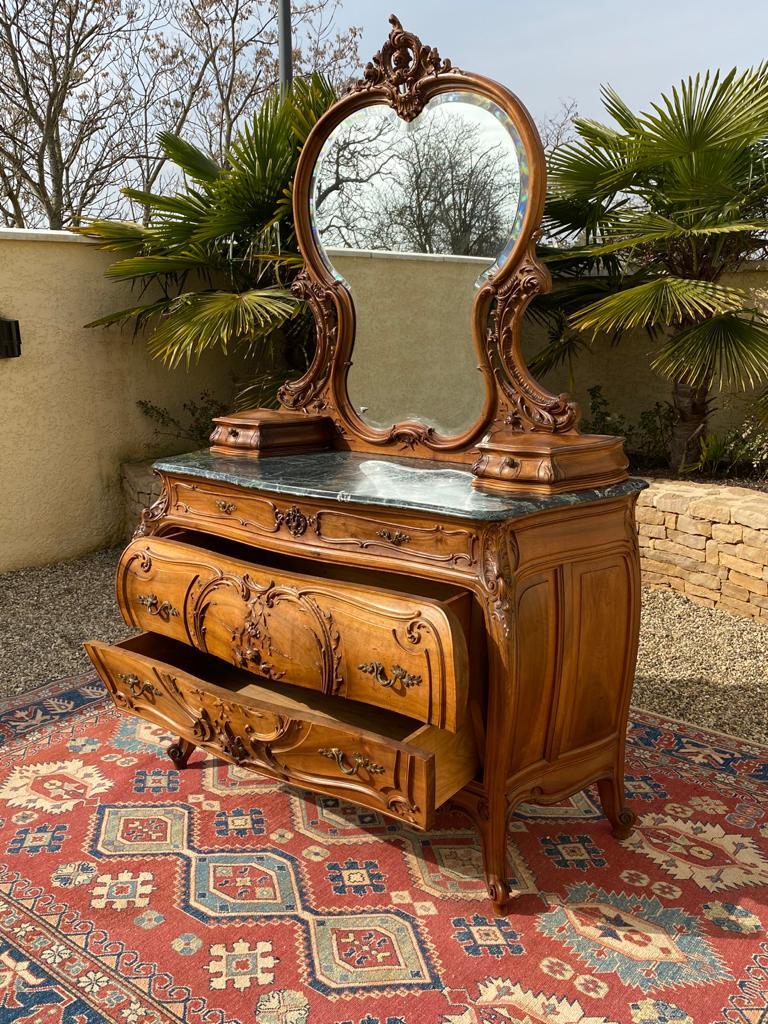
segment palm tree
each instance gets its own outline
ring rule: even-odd
[[[615,342],[631,329],[644,326],[656,342],[652,368],[671,380],[676,419],[671,454],[672,466],[680,469],[694,439],[703,435],[712,403],[711,393],[727,387],[744,390],[768,379],[768,321],[743,290],[721,283],[721,278],[765,250],[768,208],[768,65],[741,72],[690,77],[646,113],[634,114],[611,87],[602,88],[602,101],[613,125],[577,118],[575,140],[556,149],[550,160],[550,196],[545,224],[547,234],[557,247],[544,250],[565,284],[540,302],[538,313],[550,323],[550,342],[534,365],[539,372],[574,359],[585,345],[584,332],[608,335]]]
[[[147,212],[146,223],[94,220],[76,231],[98,242],[99,247],[122,255],[105,273],[115,281],[132,282],[153,298],[111,313],[87,326],[132,322],[136,328],[148,328],[148,350],[170,366],[194,362],[206,349],[245,346],[249,353],[259,357],[261,370],[270,363],[269,345],[276,339],[291,341],[299,371],[311,338],[310,319],[302,304],[293,297],[288,287],[301,263],[296,244],[291,205],[291,186],[300,149],[315,122],[337,97],[333,85],[318,74],[306,80],[296,80],[284,96],[276,89],[237,136],[223,166],[180,137],[166,132],[159,137],[166,155],[184,174],[183,188],[168,196],[125,188],[122,192]]]

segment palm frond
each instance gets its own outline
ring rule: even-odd
[[[156,275],[180,274],[195,270],[205,270],[208,265],[208,257],[204,252],[190,253],[181,252],[173,255],[141,255],[118,261],[110,265],[105,272],[105,276],[112,279],[126,281],[135,280]]]
[[[139,204],[160,212],[182,217],[198,217],[205,214],[211,202],[202,194],[190,188],[183,193],[177,193],[171,196],[167,196],[129,187],[120,190],[123,195]]]
[[[633,138],[616,134],[611,145],[593,143],[589,128],[584,122],[577,119],[574,123],[578,131],[586,130],[586,136],[574,142],[565,144],[557,149],[550,159],[550,187],[555,196],[565,195],[597,202],[614,198],[618,193],[631,189],[637,178],[637,165],[640,154],[640,144]]]
[[[573,365],[579,357],[591,348],[590,343],[578,332],[567,330],[567,324],[563,322],[556,327],[550,334],[548,342],[529,362],[529,369],[538,377],[544,377],[553,370],[563,365],[568,365],[570,380],[569,387],[573,388]]]
[[[256,408],[278,408],[277,393],[280,387],[285,381],[285,371],[266,370],[251,378],[249,382],[239,389],[235,398],[235,411]]]
[[[108,251],[136,250],[136,247],[157,244],[158,236],[154,228],[131,222],[107,220],[103,219],[94,219],[83,225],[70,228],[72,232],[99,243],[98,248]]]
[[[610,333],[629,330],[637,327],[666,326],[737,310],[743,307],[747,295],[741,290],[703,281],[665,276],[619,291],[582,309],[571,318],[571,324],[578,329]]]
[[[626,134],[639,134],[642,130],[642,120],[635,115],[614,89],[608,85],[602,85],[600,91],[601,97],[605,110],[617,123]]]
[[[184,293],[174,300],[149,342],[149,352],[172,368],[185,361],[188,367],[208,349],[219,348],[226,353],[232,345],[250,341],[267,334],[283,321],[292,315],[298,303],[289,292],[275,287],[238,292],[210,291]]]
[[[291,107],[290,115],[292,132],[299,147],[301,147],[315,124],[338,97],[336,89],[332,82],[322,74],[316,72],[305,79],[294,79],[289,96]]]
[[[654,369],[665,376],[697,386],[736,387],[743,390],[768,380],[768,318],[758,313],[742,310],[711,317],[674,335],[667,340],[652,363]]]
[[[533,302],[526,308],[526,316],[538,323],[549,326],[561,315],[570,316],[614,291],[616,287],[616,281],[604,275],[574,275],[573,279],[565,281],[558,279],[556,286],[552,291],[536,296]]]
[[[676,219],[649,211],[641,211],[634,213],[616,214],[603,227],[605,241],[574,249],[571,254],[572,258],[602,257],[626,250],[631,251],[640,247],[653,246],[681,239],[704,239],[710,236],[733,234],[764,233],[768,230],[768,221],[737,221],[714,223],[681,223]],[[687,212],[678,215],[682,221],[690,221],[695,215]],[[568,258],[566,253],[559,255],[556,259]]]
[[[721,78],[720,73],[691,76],[672,90],[671,95],[662,95],[661,104],[652,104],[653,112],[641,116],[646,149],[651,149],[655,158],[669,160],[699,152],[727,147],[743,147],[765,135],[768,118],[768,62],[740,73],[734,68]]]
[[[754,410],[757,420],[763,425],[768,426],[768,386],[766,386],[757,397],[754,402]]]
[[[207,218],[200,223],[193,235],[195,241],[202,242],[235,232],[262,233],[279,219],[278,203],[294,170],[297,154],[296,144],[291,132],[290,107],[288,100],[275,93],[267,97],[249,124],[244,126],[231,148],[229,155],[229,171],[218,190],[216,207]]]
[[[132,306],[118,310],[83,325],[87,328],[124,324],[133,319],[137,330],[147,325],[152,318],[167,313],[176,300],[172,298],[164,298],[156,301]]]
[[[151,226],[94,221],[80,233],[129,257],[117,260],[107,271],[111,279],[157,285],[166,293],[162,301],[123,308],[93,322],[93,326],[132,321],[138,326],[151,326],[148,351],[173,366],[196,361],[207,348],[218,347],[226,351],[236,344],[264,359],[271,345],[294,346],[300,353],[310,333],[301,305],[285,290],[301,261],[296,246],[289,191],[302,142],[319,116],[337,98],[332,84],[318,74],[297,81],[285,97],[277,89],[268,95],[247,126],[239,131],[222,166],[202,150],[177,135],[165,132],[159,137],[166,157],[185,173],[185,181],[172,196],[128,187],[122,193],[141,206]]]
[[[177,165],[187,176],[196,181],[209,184],[215,182],[222,173],[222,167],[210,155],[177,134],[167,131],[159,132],[158,139],[167,158]]]

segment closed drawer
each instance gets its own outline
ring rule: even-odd
[[[118,597],[123,615],[130,624],[177,639],[263,677],[383,707],[455,732],[467,706],[468,656],[465,632],[471,597],[456,587],[423,581],[428,593],[403,593],[370,585],[370,577],[347,567],[322,566],[329,576],[323,579],[297,572],[275,553],[247,552],[264,560],[258,564],[229,554],[225,543],[213,551],[174,538],[135,539],[123,553],[118,570]],[[416,583],[403,577],[399,585]]]
[[[145,633],[112,647],[95,641],[85,645],[90,657],[120,710],[150,721],[230,761],[274,777],[370,807],[421,828],[429,828],[434,810],[470,781],[478,768],[471,730],[465,726],[455,736],[432,726],[417,725],[403,716],[287,685],[278,687],[167,638]]]
[[[279,500],[220,485],[173,479],[169,484],[170,496],[168,515],[171,520],[246,540],[257,540],[272,537],[290,542],[296,548],[311,546],[339,552],[366,552],[402,562],[414,561],[456,570],[472,568],[478,560],[479,543],[477,534],[461,525],[450,526],[411,516],[407,525],[373,513],[331,508],[322,508],[302,500],[300,504],[285,498]]]

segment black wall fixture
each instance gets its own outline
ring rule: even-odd
[[[19,322],[15,320],[11,320],[0,318],[0,358],[6,358],[19,357],[21,354],[21,340]]]

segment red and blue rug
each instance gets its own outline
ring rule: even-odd
[[[739,741],[636,711],[630,726],[626,786],[640,826],[624,844],[614,842],[591,791],[551,809],[525,808],[510,821],[510,851],[518,897],[509,916],[497,918],[484,896],[477,837],[459,812],[444,811],[435,830],[426,836],[340,802],[296,792],[195,752],[187,770],[177,771],[163,753],[168,737],[146,723],[117,715],[99,682],[85,678],[63,680],[5,705],[0,713],[0,1018],[2,1024],[475,1024],[760,1024],[768,1021],[768,752]]]

